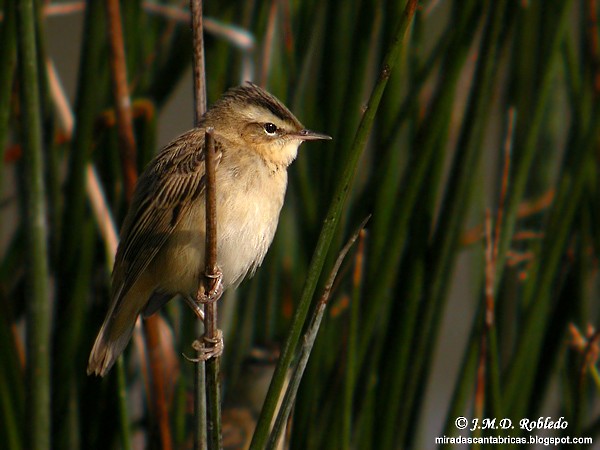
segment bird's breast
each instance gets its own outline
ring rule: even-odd
[[[217,262],[223,274],[223,281],[225,288],[239,284],[247,274],[251,275],[262,262],[273,239],[277,226],[287,184],[287,172],[283,170],[274,173],[261,166],[246,171],[234,162],[223,158],[216,171],[217,223]],[[174,293],[193,293],[197,290],[200,277],[205,268],[205,196],[200,196],[182,218],[176,230],[157,257],[154,266],[156,279],[161,280],[156,289]]]
[[[225,285],[237,285],[248,273],[252,274],[262,262],[275,234],[287,184],[287,171],[283,170],[273,173],[263,166],[255,166],[256,170],[246,172],[229,167],[229,172],[232,176],[222,176],[222,186],[217,186],[217,219],[218,261],[224,276]]]

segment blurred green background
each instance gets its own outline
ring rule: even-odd
[[[437,447],[435,436],[531,436],[517,425],[522,418],[564,417],[569,426],[546,435],[599,438],[598,299],[600,116],[600,6],[596,0],[421,0],[413,17],[405,17],[405,0],[205,1],[206,73],[209,106],[226,88],[252,79],[280,98],[308,128],[333,135],[333,142],[304,144],[290,172],[290,183],[275,242],[256,276],[220,301],[220,326],[226,335],[222,366],[224,447],[246,448],[260,412],[264,393],[302,293],[311,300],[311,279],[319,280],[313,302],[319,298],[340,249],[364,218],[372,214],[365,231],[342,264],[287,427],[284,446],[294,449],[415,449]],[[1,0],[0,33],[0,417],[0,449],[192,448],[193,366],[184,359],[195,336],[193,315],[182,301],[173,300],[148,327],[139,326],[123,361],[104,380],[85,376],[90,348],[106,312],[115,234],[128,208],[111,79],[107,2]],[[160,147],[193,125],[190,27],[187,1],[121,1],[121,11],[138,172]],[[511,419],[516,429],[459,432],[456,417]],[[383,60],[397,40],[399,52],[380,103],[367,110],[374,86],[383,87]],[[149,369],[148,348],[158,355],[159,371]],[[330,215],[346,190],[340,217]],[[159,337],[159,343],[148,343],[149,326]],[[401,25],[409,24],[404,40],[398,40]]]

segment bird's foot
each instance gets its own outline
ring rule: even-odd
[[[198,358],[191,358],[183,355],[188,361],[193,362],[207,361],[207,360],[221,356],[223,352],[224,346],[223,334],[221,330],[217,328],[215,337],[211,338],[204,336],[199,340],[195,340],[192,344],[192,348],[198,352]]]
[[[211,284],[210,290],[207,292],[203,292],[198,295],[198,301],[201,303],[212,303],[218,300],[222,295],[224,291],[223,280],[223,275],[220,269],[217,268],[216,273],[212,274],[205,273],[205,277],[209,278],[211,280],[210,284]]]

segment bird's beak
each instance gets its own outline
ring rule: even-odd
[[[313,131],[305,129],[299,131],[295,136],[304,141],[319,140],[331,140],[332,138],[331,136]]]

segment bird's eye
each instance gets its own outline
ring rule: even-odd
[[[264,129],[266,133],[270,135],[274,135],[277,130],[277,126],[275,124],[271,123],[265,123],[264,125]]]

